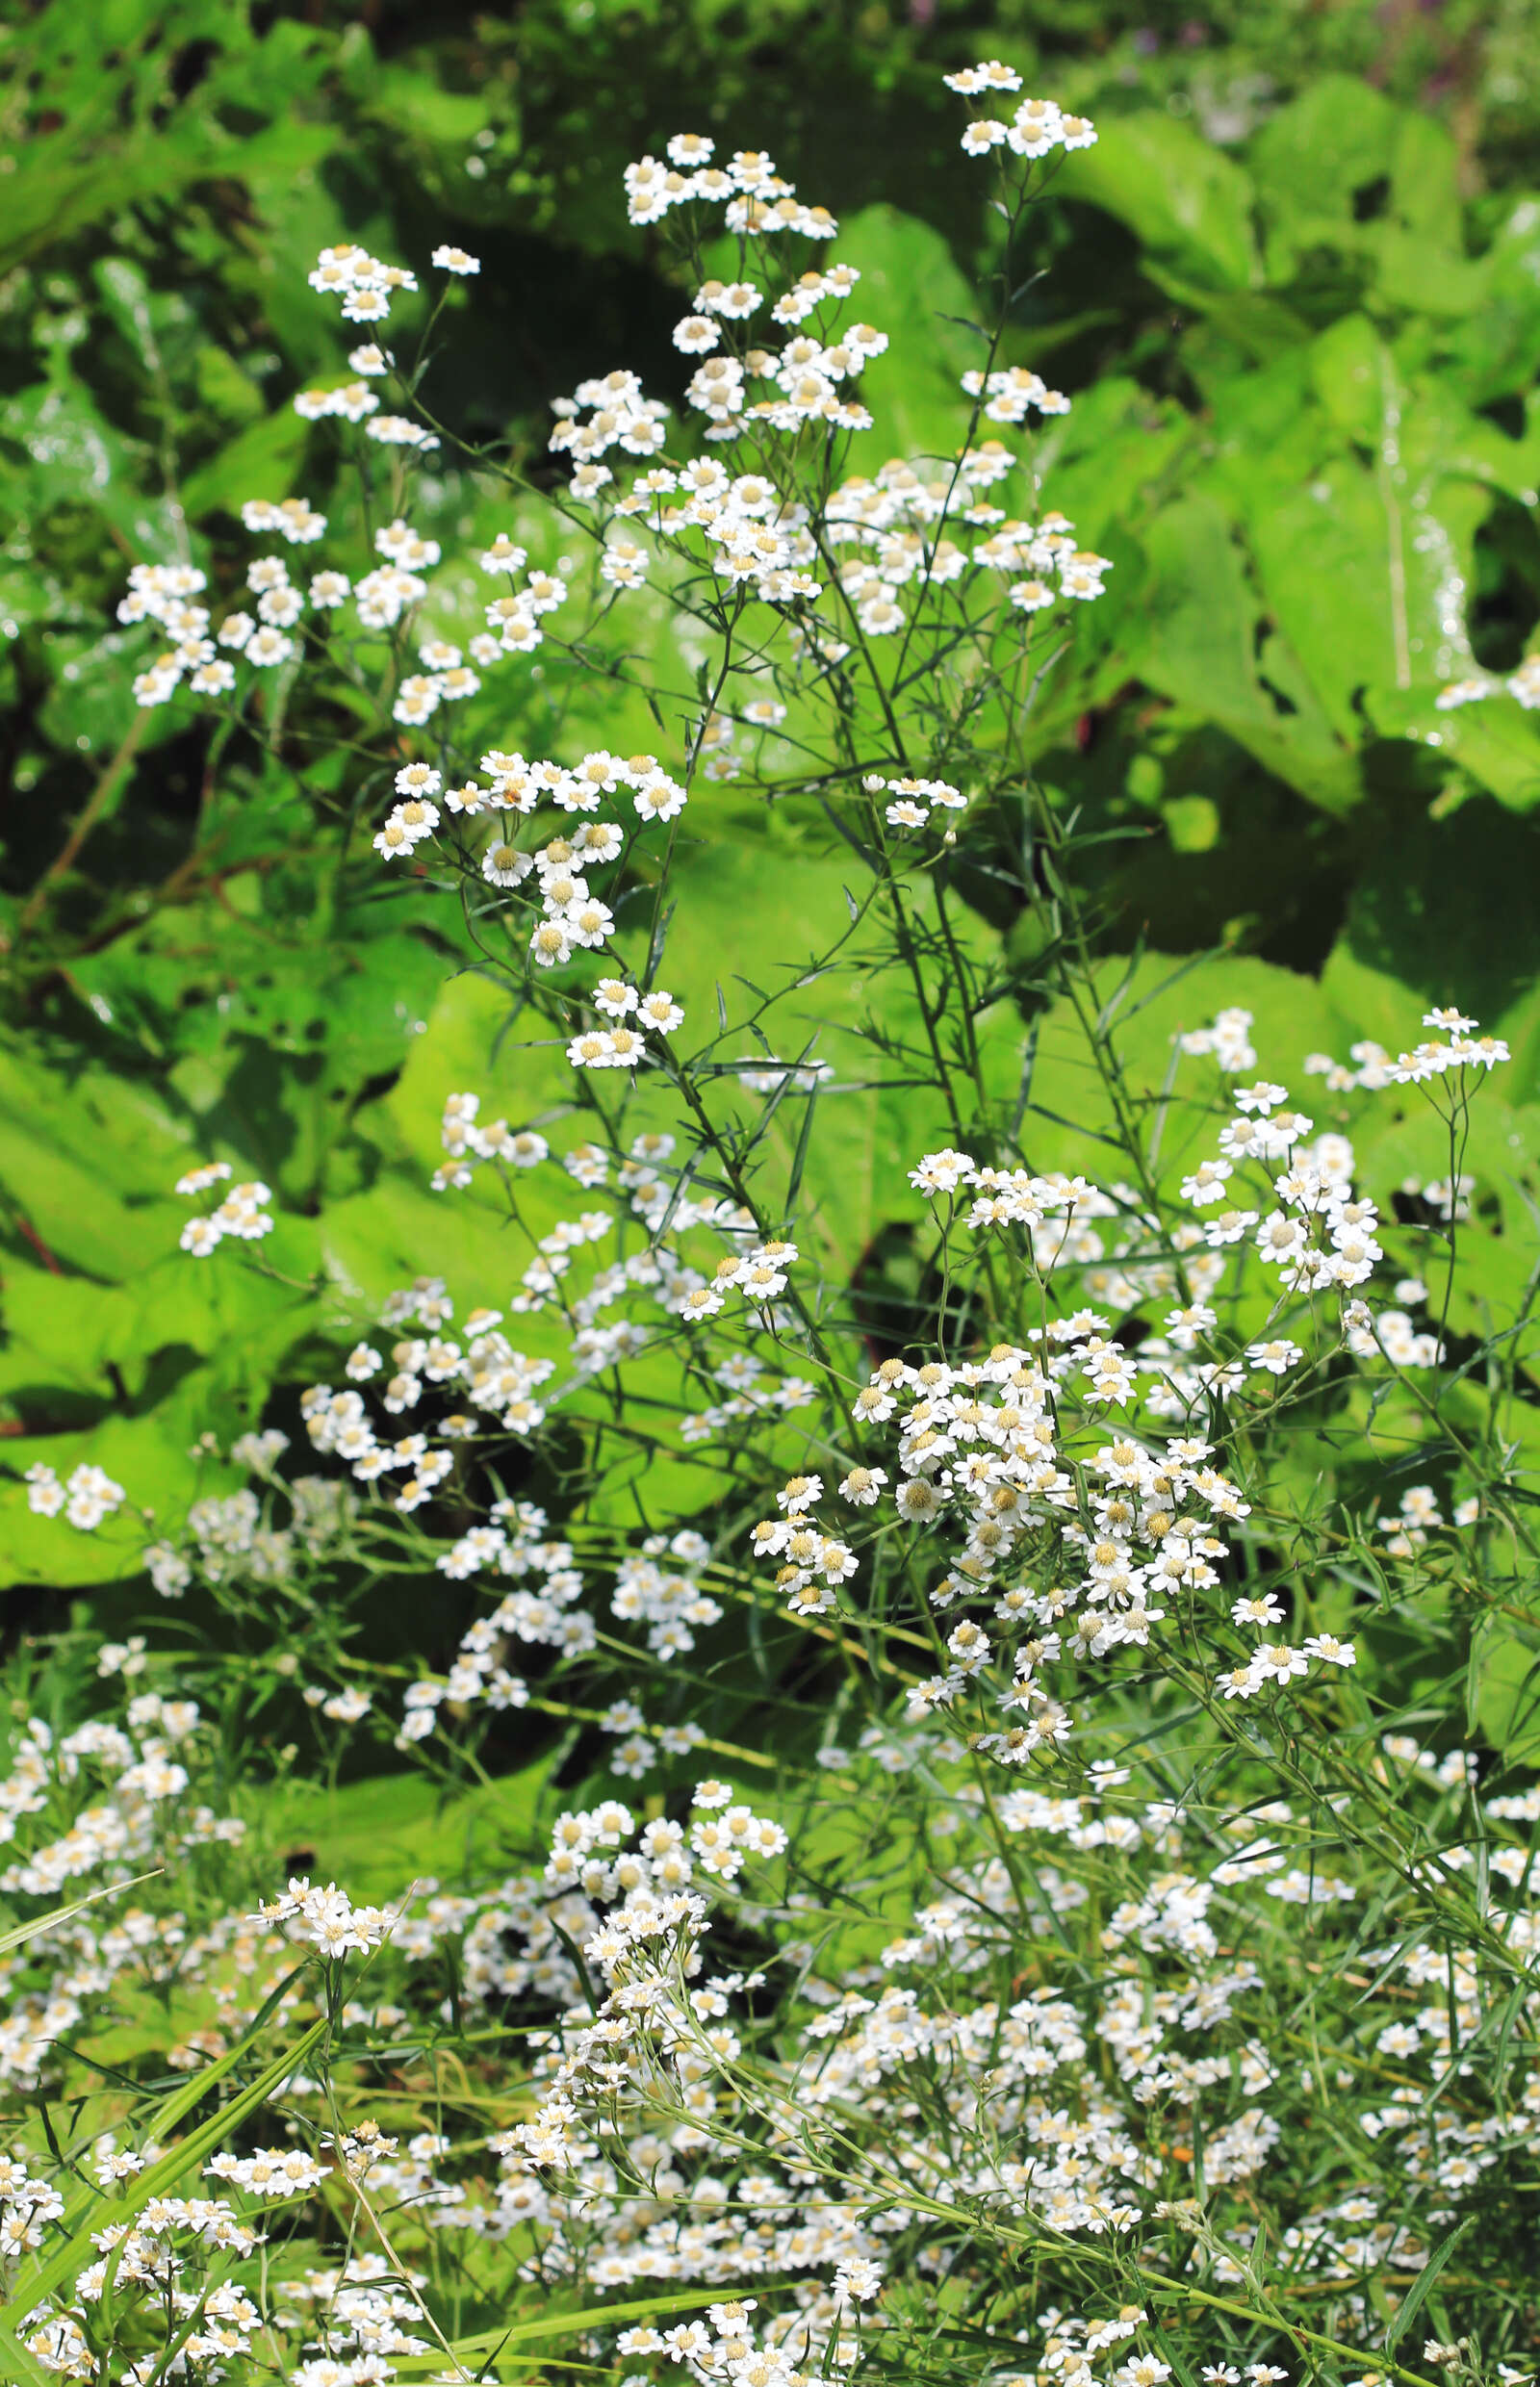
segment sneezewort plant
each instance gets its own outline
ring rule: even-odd
[[[863,466],[886,340],[855,315],[834,224],[757,156],[681,134],[626,176],[631,220],[678,230],[690,381],[680,425],[623,370],[586,382],[556,412],[562,485],[478,550],[484,624],[465,638],[455,568],[412,522],[414,475],[450,448],[429,368],[386,345],[412,273],[334,244],[311,279],[365,335],[346,383],[296,401],[356,433],[358,571],[304,500],[250,500],[252,607],[216,613],[196,566],[136,565],[124,608],[171,641],[136,682],[143,704],[198,701],[273,739],[339,718],[381,872],[423,871],[458,910],[499,1010],[497,1118],[479,1088],[444,1088],[441,1243],[412,1286],[349,1296],[353,1340],[299,1406],[317,1475],[261,1423],[231,1453],[251,1480],[147,1543],[153,1590],[210,1602],[235,1644],[216,1659],[161,1629],[103,1646],[61,1635],[46,1701],[22,1704],[3,1803],[14,1854],[0,1887],[22,1903],[159,1862],[143,1903],[106,1926],[69,1911],[16,1952],[0,2061],[17,2090],[69,2100],[65,2134],[18,2123],[0,2234],[12,2266],[0,2325],[19,2375],[344,2381],[530,2375],[533,2332],[565,2325],[583,2363],[716,2387],[790,2387],[839,2369],[1014,2387],[1525,2377],[1533,2339],[1534,1784],[1464,1743],[1445,1687],[1397,1680],[1381,1627],[1492,1614],[1530,1646],[1534,1544],[1522,1464],[1530,1296],[1472,1338],[1456,1279],[1492,1220],[1468,1161],[1502,1042],[1440,1006],[1406,1051],[1258,1052],[1256,1015],[1108,962],[1077,879],[1077,836],[1022,767],[1021,718],[1106,569],[1045,501],[1023,425],[1067,403],[1008,356],[1015,257],[1059,152],[1095,138],[991,63],[951,80],[972,108],[963,146],[1001,172],[1002,274],[951,455]],[[543,1713],[571,1730],[537,1796],[543,1854],[371,1905],[301,1876],[264,1899],[278,1854],[211,1795],[280,1681],[300,1690],[324,1765],[355,1735],[495,1800],[513,1717]],[[846,914],[786,951],[695,954],[699,858],[788,812],[837,841]],[[904,1149],[878,1200],[909,1224],[910,1280],[841,1245],[840,1121],[896,1098]],[[264,1266],[273,1197],[221,1158],[186,1172],[188,1267]],[[415,1670],[370,1648],[371,1597],[398,1574],[431,1587],[457,1649]],[[95,1468],[32,1475],[33,1506],[77,1531],[130,1530],[134,1490]],[[141,2054],[219,2087],[280,2034],[288,2049],[189,2138]],[[1024,972],[962,897],[971,866],[1041,926]],[[452,1205],[507,1219],[502,1280],[465,1281]],[[660,751],[621,755],[564,733],[595,687]],[[505,687],[545,755],[484,742],[487,699]],[[1373,1158],[1384,1112],[1409,1152],[1438,1160],[1390,1186]],[[1047,1065],[1082,1071],[1077,1117],[1041,1098]],[[478,452],[463,468],[516,498],[513,465]],[[136,2021],[130,2053],[93,2038],[104,2013]],[[1134,1049],[1143,1016],[1161,1023],[1154,1077]],[[302,593],[285,550],[319,551]],[[448,290],[478,268],[443,248]]]

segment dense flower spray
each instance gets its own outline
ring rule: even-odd
[[[1098,960],[1074,886],[1075,838],[1014,742],[1062,640],[1091,635],[1112,568],[1052,500],[1052,427],[1069,406],[1018,351],[1011,258],[1058,161],[1096,132],[988,60],[946,78],[969,108],[962,148],[998,180],[1004,292],[943,453],[872,451],[897,354],[828,215],[757,153],[679,133],[626,172],[629,219],[675,245],[684,403],[673,414],[622,366],[557,402],[541,500],[435,413],[408,270],[332,241],[309,279],[347,327],[346,374],[294,400],[356,464],[358,505],[251,494],[239,586],[190,561],[134,563],[118,618],[150,627],[135,696],[270,735],[295,687],[342,691],[371,885],[435,888],[508,1014],[479,1083],[456,1072],[416,1167],[435,1219],[396,1290],[333,1270],[335,1348],[290,1413],[210,1450],[220,1482],[176,1520],[93,1461],[27,1471],[31,1507],[67,1532],[133,1537],[159,1609],[154,1627],[77,1653],[68,1693],[17,1706],[0,1804],[10,1899],[0,2074],[38,2113],[0,2160],[1,2330],[26,2374],[126,2383],[290,2377],[308,2387],[513,2375],[555,2326],[629,2386],[799,2387],[845,2369],[904,2379],[982,2368],[988,2387],[1373,2387],[1438,2373],[1504,2387],[1528,2379],[1523,2258],[1536,2114],[1534,1784],[1478,1745],[1484,1639],[1527,1621],[1532,1533],[1506,1436],[1531,1405],[1527,1310],[1497,1332],[1458,1292],[1469,1240],[1510,1234],[1500,1170],[1471,1143],[1504,1040],[1438,1005],[1420,1042],[1297,1055],[1241,1000],[1206,1009]],[[355,1751],[431,1779],[487,1832],[449,1883],[418,1853],[367,1898],[236,1796],[229,1753],[235,1715],[258,1718],[281,1791],[306,1730],[332,1782]],[[741,842],[749,807],[767,854],[783,806],[838,840],[843,915],[792,955],[697,954],[688,856]],[[283,1204],[237,1152],[184,1170],[186,1268],[283,1283]],[[1468,1614],[1471,1722],[1379,1670],[1399,1617]],[[435,477],[452,467],[501,513],[449,558]],[[645,703],[649,731],[572,729],[557,681]],[[1136,1083],[1118,1035],[1162,1003],[1157,1067]],[[1070,1117],[1033,1074],[1056,1038],[1081,1073]],[[1002,889],[1044,959],[1028,968],[983,917]],[[398,1579],[415,1600],[410,1656],[371,1628]],[[843,1232],[863,1168],[879,1187],[864,1249]],[[808,1018],[839,978],[894,999]],[[481,267],[439,245],[440,302]],[[1350,1431],[1375,1461],[1322,1489]]]

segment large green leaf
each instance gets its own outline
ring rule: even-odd
[[[1501,694],[1476,704],[1440,712],[1428,689],[1374,691],[1366,701],[1366,710],[1374,725],[1388,734],[1411,739],[1443,753],[1505,808],[1519,814],[1540,808],[1540,742],[1530,714],[1509,696]]]
[[[1434,490],[1389,492],[1376,473],[1345,456],[1324,465],[1311,487],[1258,508],[1246,526],[1268,603],[1299,656],[1332,729],[1346,741],[1362,735],[1361,698],[1366,691],[1440,685],[1469,664],[1469,642],[1450,596],[1450,581],[1460,574],[1488,501],[1468,484],[1446,482]]]
[[[1251,145],[1248,156],[1267,230],[1268,278],[1277,285],[1300,284],[1329,257],[1349,291],[1354,284],[1382,309],[1405,309],[1424,318],[1463,319],[1483,305],[1489,281],[1485,267],[1465,255],[1459,154],[1448,130],[1420,112],[1399,109],[1371,85],[1345,75],[1327,75],[1315,82],[1271,118]]]
[[[1065,195],[1094,203],[1125,223],[1156,257],[1208,289],[1245,290],[1260,282],[1261,270],[1251,223],[1252,185],[1245,169],[1190,127],[1167,115],[1141,111],[1104,123],[1096,145],[1065,158],[1056,185]]]
[[[1512,469],[1511,445],[1488,426],[1462,421],[1463,409],[1405,384],[1389,350],[1361,317],[1349,317],[1318,343],[1310,363],[1316,387],[1347,446],[1322,455],[1308,482],[1284,492],[1269,473],[1254,487],[1240,476],[1238,494],[1268,605],[1301,659],[1324,713],[1344,741],[1361,738],[1365,693],[1437,686],[1470,668],[1471,651],[1461,599],[1473,577],[1475,534],[1491,502],[1479,480]]]
[[[1514,1065],[1499,1072],[1496,1091],[1504,1098],[1527,1101],[1540,1093],[1540,1055],[1534,1048],[1537,987],[1540,983],[1540,825],[1515,819],[1493,804],[1475,799],[1446,820],[1415,819],[1378,847],[1352,890],[1340,937],[1324,971],[1324,984],[1345,1017],[1362,1019],[1361,1033],[1400,1046],[1414,1040],[1413,1023],[1429,1003],[1452,1004],[1478,1016],[1484,1029],[1510,1040]],[[1377,989],[1358,976],[1350,992],[1340,981],[1349,960],[1382,983]]]
[[[1482,302],[1450,334],[1446,352],[1471,404],[1480,406],[1513,395],[1530,393],[1540,362],[1540,199],[1525,195],[1512,204],[1481,262],[1483,280]]]
[[[0,244],[0,271],[141,201],[169,202],[201,178],[249,172],[270,142],[292,173],[323,154],[337,137],[330,126],[284,122],[291,109],[314,91],[327,64],[325,38],[295,21],[281,19],[259,40],[244,11],[207,0],[173,0],[159,10],[104,0],[89,24],[67,4],[37,11],[27,26],[29,76],[47,92],[47,116],[18,146]],[[177,70],[192,47],[205,44],[201,73],[184,90]]]
[[[308,434],[308,424],[290,407],[268,414],[240,433],[184,482],[181,499],[189,519],[197,522],[218,509],[235,514],[248,499],[277,500],[292,493]]]
[[[1212,1154],[1217,1122],[1207,1116],[1215,1085],[1213,1064],[1199,1059],[1175,1060],[1175,1039],[1209,1023],[1221,1008],[1242,1007],[1252,1014],[1250,1036],[1261,1072],[1304,1092],[1299,1067],[1306,1053],[1329,1044],[1336,1025],[1325,991],[1306,976],[1253,958],[1228,955],[1191,962],[1176,955],[1147,952],[1133,960],[1108,960],[1096,973],[1095,989],[1126,1091],[1147,1142],[1152,1139],[1157,1175],[1174,1180],[1191,1165],[1189,1153]],[[1041,1022],[1022,1140],[1035,1168],[1079,1168],[1095,1183],[1126,1180],[1128,1166],[1115,1135],[1115,1101],[1075,1007],[1065,998],[1053,1004]],[[1183,1097],[1168,1114],[1164,1109],[1166,1091],[1174,1082]]]
[[[851,914],[868,896],[871,884],[857,854],[840,845],[819,856],[807,837],[772,870],[746,840],[681,848],[670,885],[676,910],[660,974],[689,1009],[683,1050],[710,1045],[710,1059],[757,1061],[767,1044],[783,1061],[808,1057],[828,1063],[834,1074],[816,1098],[817,1116],[802,1152],[805,1097],[791,1095],[777,1106],[763,1147],[768,1207],[788,1205],[836,1278],[847,1270],[886,1220],[914,1209],[906,1175],[921,1151],[955,1135],[952,1114],[937,1087],[912,969],[894,949],[894,931],[880,909],[854,927]],[[987,1132],[983,1110],[1014,1096],[1023,1031],[1012,1005],[996,1003],[976,1023],[985,1072],[984,1100],[964,1069],[951,1065],[963,1132]],[[946,998],[936,1027],[948,1061],[964,993],[944,952],[927,950],[916,961],[929,1002]],[[998,951],[998,938],[953,897],[948,913],[968,965],[982,976]],[[911,948],[933,947],[938,925],[934,893],[918,876],[902,897]],[[713,1116],[754,1123],[767,1100],[730,1077],[715,1081],[707,1096]]]
[[[1307,690],[1303,701],[1265,682],[1257,664],[1259,603],[1247,584],[1243,560],[1223,513],[1215,500],[1194,496],[1165,508],[1144,535],[1151,578],[1142,610],[1142,637],[1133,660],[1147,683],[1222,728],[1266,767],[1329,812],[1347,811],[1357,801],[1361,787],[1346,734]]]
[[[373,1777],[341,1785],[296,1779],[282,1785],[260,1808],[254,1826],[273,1854],[308,1848],[305,1870],[342,1884],[356,1902],[398,1898],[412,1882],[430,1876],[461,1882],[508,1870],[533,1852],[535,1811],[545,1780],[545,1769],[538,1763],[455,1795],[421,1772]]]
[[[179,1529],[192,1501],[206,1493],[235,1489],[237,1479],[217,1462],[196,1455],[194,1447],[205,1432],[232,1432],[244,1422],[221,1401],[214,1370],[204,1368],[184,1375],[143,1415],[110,1414],[87,1432],[26,1435],[0,1444],[0,1586],[33,1582],[53,1587],[99,1586],[140,1574],[144,1545],[160,1533]],[[78,1530],[61,1517],[52,1519],[31,1513],[21,1475],[34,1463],[52,1467],[63,1481],[80,1464],[99,1466],[123,1489],[128,1504],[93,1530]]]
[[[1540,1757],[1540,1632],[1520,1633],[1500,1618],[1481,1635],[1473,1658],[1476,1719],[1485,1739],[1512,1765],[1531,1768]]]
[[[109,1282],[150,1263],[175,1243],[184,1210],[171,1196],[171,1184],[193,1157],[189,1133],[149,1089],[98,1067],[54,1072],[15,1049],[0,1047],[0,1185],[13,1226],[23,1219],[22,1241],[36,1250],[36,1237],[63,1263]]]
[[[56,370],[49,379],[31,383],[0,403],[0,450],[7,450],[11,503],[15,514],[46,515],[56,504],[85,505],[102,516],[135,550],[159,555],[175,553],[175,528],[165,500],[147,496],[142,489],[144,452],[105,419],[88,388],[66,372],[62,350],[55,349]]]
[[[226,1156],[272,1182],[285,1199],[309,1203],[321,1190],[349,1190],[360,1165],[349,1147],[351,1114],[363,1090],[394,1076],[407,1058],[447,968],[444,949],[413,930],[404,903],[334,907],[327,896],[331,871],[319,860],[312,874],[238,874],[221,880],[218,897],[152,913],[142,926],[77,962],[72,981],[140,1066],[146,1053],[167,1071],[168,1087],[207,1154]]]
[[[1247,159],[1260,205],[1273,223],[1296,241],[1304,228],[1352,221],[1356,195],[1390,171],[1399,113],[1378,90],[1354,77],[1326,73],[1270,116],[1248,146]],[[1274,265],[1271,279],[1286,278]]]

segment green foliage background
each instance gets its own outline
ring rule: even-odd
[[[990,230],[939,74],[993,51],[1101,124],[1099,147],[1065,162],[1006,347],[1075,398],[1040,448],[1054,500],[1116,569],[1073,666],[1048,685],[1032,732],[1040,780],[1092,842],[1108,945],[1180,955],[1229,948],[1227,986],[1296,1047],[1402,1032],[1423,999],[1460,1000],[1513,1043],[1515,1062],[1476,1165],[1516,1212],[1540,1126],[1536,860],[1540,736],[1512,699],[1439,714],[1434,691],[1469,668],[1512,669],[1540,616],[1540,233],[1531,0],[1424,10],[1228,0],[1200,17],[1172,6],[753,1],[536,0],[509,10],[50,0],[8,12],[0,82],[0,631],[8,793],[0,868],[1,1463],[93,1455],[170,1515],[225,1476],[197,1444],[284,1411],[321,1336],[438,1255],[444,1213],[424,1188],[445,1088],[487,1081],[494,1022],[426,893],[379,883],[339,766],[303,725],[267,749],[223,746],[173,707],[137,714],[114,608],[132,561],[187,552],[228,580],[245,496],[328,498],[326,449],[287,400],[332,354],[304,276],[321,243],[346,236],[418,263],[443,238],[475,248],[485,268],[453,323],[455,430],[542,455],[551,397],[623,360],[665,398],[683,380],[654,237],[623,226],[622,166],[685,125],[759,146],[834,211],[896,349],[935,363],[887,392],[882,424],[895,449],[952,435],[957,376],[972,362],[969,282]],[[216,1151],[275,1186],[283,1219],[270,1250],[294,1293],[182,1260],[169,1184],[190,1158]],[[900,1127],[872,1104],[831,1149],[838,1255],[849,1263],[886,1227]],[[43,1588],[132,1570],[134,1550],[32,1520],[15,1483],[1,1494],[7,1580]],[[797,850],[797,896],[755,915],[770,957],[841,904],[839,874],[793,812],[773,831]],[[1038,913],[1014,910],[985,867],[967,883],[979,941],[1030,1010]],[[739,915],[745,842],[773,834],[721,808],[722,842],[691,864],[696,921]],[[424,491],[462,550],[486,500],[449,470]],[[596,689],[594,742],[629,743]]]

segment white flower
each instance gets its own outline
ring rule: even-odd
[[[1324,1632],[1307,1639],[1303,1647],[1307,1655],[1332,1664],[1349,1668],[1356,1663],[1356,1650],[1352,1641],[1344,1641],[1329,1633]]]
[[[961,1184],[972,1178],[977,1166],[970,1155],[947,1147],[937,1152],[926,1155],[910,1174],[910,1184],[924,1193],[944,1193],[953,1191]]]
[[[666,989],[657,988],[641,997],[637,1007],[637,1015],[641,1023],[658,1033],[671,1033],[683,1023],[684,1012]]]

